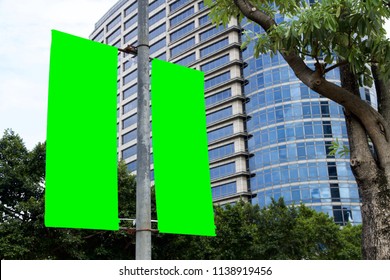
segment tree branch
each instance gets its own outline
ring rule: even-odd
[[[338,67],[348,64],[348,61],[342,61],[340,62],[335,64],[330,67],[325,69],[324,72],[325,74],[330,71]]]
[[[358,118],[372,140],[375,147],[379,149],[385,147],[390,148],[390,143],[386,140],[390,138],[390,128],[388,123],[376,110],[349,91],[335,84],[328,81],[316,71],[311,70],[297,53],[295,49],[288,52],[284,50],[279,50],[280,53],[292,69],[297,77],[306,85],[318,93],[330,99],[343,106],[354,115]],[[243,14],[245,16],[254,22],[258,24],[268,33],[272,27],[277,23],[269,16],[263,12],[258,10],[249,0],[233,0],[235,4]],[[381,151],[379,160],[381,164],[387,164],[390,160],[390,155],[387,157],[388,151]]]

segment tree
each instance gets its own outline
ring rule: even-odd
[[[45,144],[38,143],[30,153],[26,148],[21,137],[8,128],[0,140],[0,251],[0,259],[48,259],[52,258],[69,259],[78,259],[83,257],[79,249],[82,241],[76,230],[69,230],[49,229],[43,226],[44,204],[45,151]]]
[[[55,228],[45,228],[44,223],[44,189],[45,167],[45,144],[38,143],[34,149],[30,152],[25,148],[22,138],[11,130],[6,130],[0,142],[0,259],[134,259],[134,239],[134,235],[130,234],[123,230],[117,231],[106,231],[73,229]],[[135,217],[135,177],[128,173],[126,166],[123,162],[119,162],[118,169],[119,217]],[[122,227],[132,227],[131,223],[123,222]]]
[[[153,239],[153,259],[327,259],[354,259],[359,258],[360,231],[358,227],[348,227],[340,231],[330,218],[322,213],[318,213],[304,206],[296,207],[288,207],[280,200],[263,209],[241,201],[234,205],[215,206],[215,221],[217,228],[217,237],[158,234]],[[39,144],[31,151],[27,151],[21,138],[9,129],[0,140],[0,215],[0,259],[135,259],[135,234],[128,230],[108,231],[56,228],[45,228],[44,223],[44,192],[43,186],[45,174],[45,144]],[[118,163],[119,217],[132,218],[135,212],[135,179],[128,171],[123,161]],[[125,222],[120,226],[132,228],[132,222]],[[151,210],[155,216],[155,207]],[[153,198],[151,205],[155,205]]]
[[[246,18],[261,26],[265,32],[258,34],[247,34],[250,41],[255,40],[254,56],[270,51],[274,54],[279,52],[292,69],[297,77],[307,86],[318,93],[336,102],[344,107],[350,150],[350,164],[360,190],[362,199],[363,237],[363,255],[365,259],[390,259],[390,96],[390,41],[385,39],[384,20],[390,17],[390,1],[366,0],[333,0],[311,1],[309,6],[305,0],[277,0],[273,1],[257,0],[207,0],[212,9],[210,14],[215,22],[226,24],[231,17]],[[376,110],[359,97],[359,86],[370,86],[374,80],[378,98],[378,110]],[[341,86],[327,80],[325,74],[336,67],[340,67]],[[284,15],[285,20],[278,24],[274,20],[276,12]],[[316,61],[314,69],[309,68],[306,58],[310,58]]]
[[[360,241],[361,227],[353,227],[349,225],[341,230],[330,217],[323,213],[319,213],[303,205],[287,207],[282,198],[278,201],[273,201],[269,207],[261,209],[256,205],[240,201],[234,205],[215,206],[215,220],[217,231],[217,237],[209,237],[182,235],[159,235],[154,238],[155,242],[153,250],[155,259],[227,259],[231,260],[244,259],[263,259],[267,260],[300,259],[361,259],[361,248]]]

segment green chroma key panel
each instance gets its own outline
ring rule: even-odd
[[[158,230],[164,233],[185,234],[215,236],[215,230],[209,167],[204,92],[204,73],[196,70],[159,60],[153,58],[152,65],[152,128],[156,198],[158,222]]]
[[[117,70],[117,48],[67,34],[53,29],[50,59],[47,133],[45,213],[45,226],[50,227],[97,229],[110,230],[119,230],[118,210],[116,126]]]

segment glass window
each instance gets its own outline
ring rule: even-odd
[[[166,38],[164,38],[151,45],[150,48],[150,52],[151,54],[156,52],[166,47]]]
[[[135,70],[133,71],[125,76],[124,75],[123,81],[123,85],[124,85],[137,78],[138,72],[139,71]]]
[[[205,82],[205,89],[212,87],[216,85],[224,82],[230,79],[230,71],[223,73],[207,80]]]
[[[122,159],[126,159],[134,155],[136,155],[137,151],[137,145],[135,145],[137,144],[133,145],[123,150],[122,151]]]
[[[218,27],[214,27],[204,32],[200,33],[200,41],[204,41],[209,38],[221,32],[226,29],[223,25],[219,25]]]
[[[230,183],[229,183],[213,187],[212,190],[212,195],[214,199],[217,198],[223,197],[235,194],[237,191],[236,182],[232,182]]]
[[[209,106],[219,102],[230,97],[231,97],[231,90],[230,88],[225,90],[214,94],[210,96],[205,99],[206,105],[207,106]]]
[[[137,123],[137,114],[135,114],[127,118],[122,121],[122,129],[124,129],[128,127]]]
[[[202,26],[210,22],[211,21],[208,14],[205,15],[199,18],[199,26]]]
[[[213,69],[225,64],[229,62],[229,54],[227,54],[223,56],[213,60],[205,64],[201,65],[200,69],[204,72],[207,72]]]
[[[235,162],[231,162],[231,163],[226,164],[212,168],[210,168],[210,174],[211,180],[218,178],[220,178],[235,173]]]
[[[195,28],[194,22],[192,22],[188,24],[175,31],[170,34],[170,41],[172,42],[178,39],[191,31]]]
[[[170,12],[172,12],[183,6],[190,1],[188,0],[178,0],[173,3],[169,5],[170,9]]]
[[[332,135],[332,131],[331,122],[329,121],[323,121],[324,137],[331,137]]]
[[[208,155],[209,153],[209,161],[214,160],[218,158],[222,158],[223,157],[234,153],[234,143],[231,143],[220,147],[209,150]]]
[[[224,119],[232,115],[232,106],[231,106],[206,115],[206,120],[207,124],[212,123],[218,121],[222,119]]]
[[[193,37],[176,46],[171,49],[171,57],[175,56],[181,53],[192,46],[195,45],[195,37]]]
[[[328,167],[329,179],[337,179],[337,174],[336,163],[334,162],[328,162]]]
[[[137,22],[137,14],[135,15],[125,22],[124,27],[125,25],[125,30],[129,28],[131,26]]]
[[[150,12],[157,8],[158,7],[163,4],[165,4],[165,0],[159,0],[155,1],[149,4],[148,11]]]
[[[194,8],[193,6],[188,9],[171,18],[170,21],[170,25],[171,29],[173,27],[184,20],[190,16],[194,14]]]
[[[157,57],[155,58],[162,60],[166,60],[166,53],[165,52],[163,53]]]
[[[233,124],[208,132],[207,134],[209,143],[216,140],[233,134]]]
[[[151,31],[150,30],[149,36],[149,40],[151,40],[156,37],[163,33],[165,33],[166,29],[166,25],[164,22],[163,24],[157,27]]]
[[[131,101],[124,105],[123,106],[123,114],[125,114],[136,108],[137,108],[137,99],[135,99]]]
[[[166,13],[164,8],[163,10],[162,10],[151,17],[149,19],[149,24],[150,26],[154,24],[165,17]]]
[[[229,44],[228,39],[229,38],[225,38],[212,44],[211,45],[204,48],[200,49],[200,56],[203,57],[211,53],[217,52],[216,51],[221,49]]]
[[[111,21],[107,26],[107,32],[109,31],[118,24],[121,20],[121,14],[119,14],[116,18]]]
[[[137,36],[138,32],[138,30],[136,27],[135,29],[131,31],[124,36],[124,42],[126,43],[128,42]]]
[[[127,143],[131,141],[136,139],[137,137],[137,129],[135,129],[122,135],[122,145]]]
[[[125,10],[125,16],[127,16],[131,13],[136,9],[138,8],[138,3],[137,1],[135,2],[129,7]]]
[[[182,65],[185,66],[195,61],[195,53],[193,53],[189,55],[174,62],[176,64]]]
[[[137,161],[135,160],[127,164],[127,169],[129,172],[133,172],[136,171],[137,167]]]
[[[124,100],[137,93],[137,84],[134,85],[127,89],[123,91],[123,100]]]
[[[121,32],[121,28],[120,27],[118,28],[111,34],[107,37],[107,41],[108,45],[110,43],[119,36]]]
[[[104,30],[102,30],[91,40],[98,41],[103,38]]]

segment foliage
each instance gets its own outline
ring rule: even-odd
[[[310,57],[323,62],[324,74],[327,72],[326,67],[335,63],[349,64],[353,73],[359,77],[360,85],[373,85],[372,75],[369,65],[373,62],[380,64],[380,72],[383,77],[390,78],[390,68],[386,66],[390,58],[390,41],[385,38],[384,20],[390,18],[390,9],[380,1],[374,0],[369,1],[343,0],[327,0],[317,1],[309,5],[305,0],[276,1],[246,0],[261,11],[272,18],[278,13],[283,15],[283,20],[272,26],[267,32],[254,33],[246,30],[243,47],[247,46],[250,42],[255,41],[254,56],[270,52],[275,55],[277,51],[283,50],[287,53],[295,50],[303,59]],[[212,7],[210,14],[213,22],[227,24],[231,17],[239,16],[240,21],[244,16],[232,0],[207,0],[207,4]],[[278,7],[277,11],[274,6]]]
[[[10,130],[6,130],[0,141],[0,215],[0,259],[129,259],[134,258],[134,236],[129,234],[125,231],[105,231],[51,228],[45,228],[44,223],[44,190],[43,186],[45,174],[45,144],[40,143],[30,152],[26,149],[21,138]],[[134,217],[135,209],[135,178],[128,173],[124,163],[120,162],[118,166],[119,208],[120,217]],[[130,224],[123,223],[122,226],[129,226]]]
[[[219,206],[215,207],[215,221],[217,229],[217,237],[188,236],[182,235],[175,236],[161,234],[155,237],[154,258],[161,259],[263,259],[271,260],[284,259],[361,259],[360,246],[361,227],[348,226],[342,229],[334,223],[332,219],[323,213],[319,213],[303,205],[297,206],[286,206],[282,198],[278,201],[273,201],[269,207],[261,209],[256,205],[254,206],[249,203],[239,202],[234,205]]]
[[[234,205],[215,206],[215,221],[217,229],[217,237],[160,234],[153,236],[153,259],[356,259],[360,258],[360,238],[361,228],[348,226],[341,230],[333,223],[332,219],[322,213],[318,213],[302,205],[287,207],[282,200],[273,202],[268,208],[261,209],[256,205],[240,201]],[[0,259],[135,259],[135,235],[124,230],[116,231],[106,231],[50,228],[46,228],[43,223],[44,207],[44,195],[43,188],[45,164],[45,144],[38,144],[31,152],[27,151],[21,138],[11,131],[6,131],[0,142],[0,171],[1,201],[7,201],[8,205],[1,203],[0,239]],[[118,169],[119,217],[135,218],[135,178],[127,172],[126,165],[119,161]],[[122,227],[132,227],[132,223],[121,223]],[[153,206],[153,215],[155,215],[155,206]],[[155,205],[154,198],[151,205]],[[14,185],[18,191],[13,190]]]
[[[344,144],[340,143],[338,139],[334,140],[336,141],[332,141],[332,145],[329,147],[330,153],[329,151],[329,156],[335,156],[337,155],[341,157],[345,157],[345,156],[349,155],[350,152],[348,146]]]

